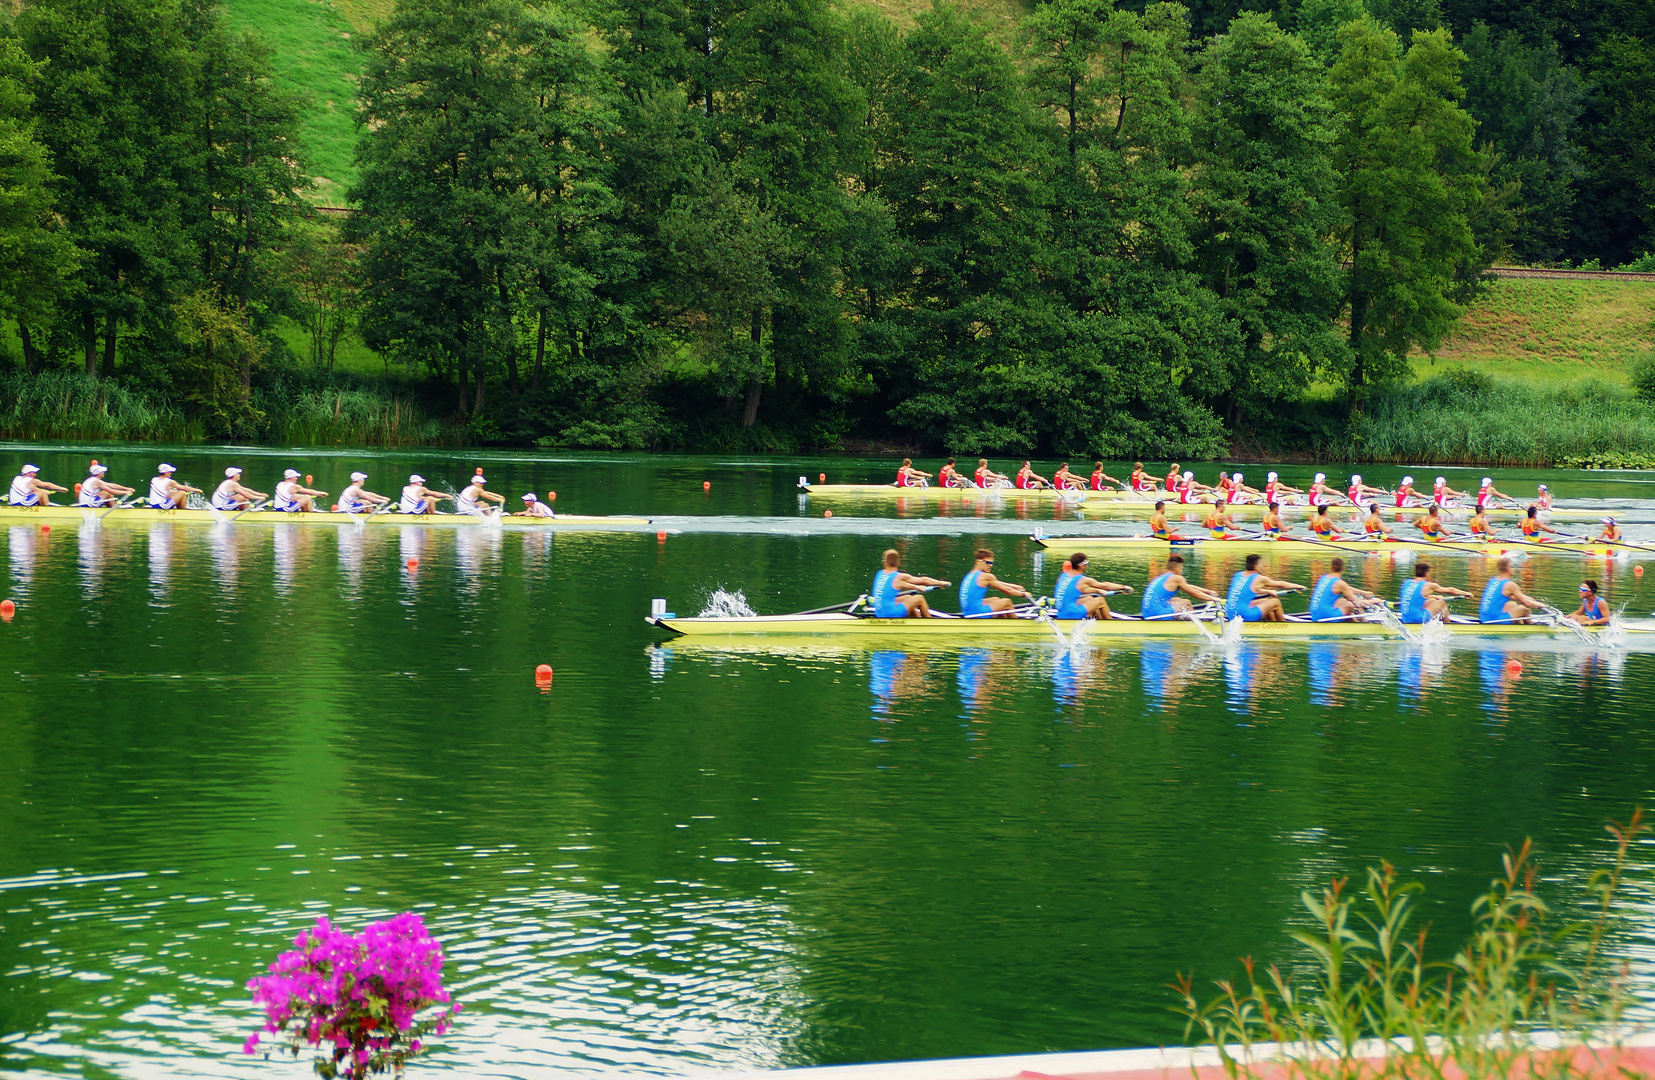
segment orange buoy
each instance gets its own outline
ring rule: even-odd
[[[313,477],[310,473],[305,476],[305,481],[306,485],[313,483]]]
[[[663,531],[657,531],[656,536],[658,542],[665,543],[667,539],[667,532]]]
[[[335,503],[331,505],[331,512],[338,513],[338,505],[339,504]]]
[[[1637,565],[1633,569],[1634,576],[1643,576],[1644,572],[1644,567],[1641,565]]]
[[[91,459],[90,466],[97,466],[99,463],[98,459]]]
[[[0,601],[0,618],[9,622],[15,614],[16,610],[16,604],[10,598]]]
[[[545,685],[551,683],[554,676],[554,669],[548,664],[541,663],[535,670],[535,680],[538,685]]]
[[[80,482],[76,482],[73,487],[74,492],[78,495],[82,492],[82,485]]]
[[[49,534],[51,530],[50,526],[43,523],[40,527],[40,532],[43,534]]]
[[[824,511],[824,518],[830,518],[833,516],[833,512],[830,510],[826,510],[828,511]]]
[[[1069,560],[1065,560],[1062,565],[1062,570],[1065,572],[1071,572],[1073,568]]]
[[[417,570],[420,561],[416,558],[411,558],[406,561],[406,566],[407,570],[412,571]]]
[[[548,501],[553,501],[557,498],[557,494],[555,490],[547,492],[547,497]]]
[[[710,481],[703,481],[703,491],[710,491],[711,484]]]
[[[1519,674],[1523,669],[1522,663],[1518,660],[1514,658],[1507,661],[1505,668],[1509,674]]]
[[[818,483],[825,483],[826,479],[826,475],[824,471],[823,473],[819,473]]]
[[[474,471],[474,475],[482,476],[485,470],[481,467],[477,467]]]

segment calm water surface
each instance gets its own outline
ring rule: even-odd
[[[238,1045],[256,1024],[242,985],[319,913],[348,924],[419,909],[444,941],[467,1017],[420,1071],[530,1077],[558,1070],[654,1072],[1143,1045],[1181,1039],[1167,986],[1177,971],[1227,975],[1241,954],[1290,960],[1298,890],[1386,857],[1428,883],[1429,915],[1444,940],[1465,928],[1467,901],[1494,871],[1503,844],[1534,836],[1559,899],[1606,853],[1602,822],[1650,800],[1655,743],[1655,655],[1532,641],[1425,649],[1379,642],[1251,644],[1229,651],[1165,642],[1066,653],[1055,646],[894,650],[791,643],[734,650],[665,642],[642,622],[652,596],[693,612],[723,587],[764,611],[800,610],[861,593],[885,546],[903,546],[912,568],[956,579],[980,542],[996,547],[1001,576],[1049,588],[1058,557],[1041,558],[1009,502],[969,521],[893,520],[894,507],[855,506],[888,534],[869,537],[798,502],[793,486],[815,463],[686,458],[598,461],[167,450],[187,479],[243,463],[254,486],[290,461],[330,489],[363,460],[387,493],[412,469],[460,482],[480,460],[507,494],[554,488],[567,511],[723,516],[728,530],[519,536],[481,530],[176,526],[0,528],[0,591],[20,604],[0,641],[0,1067],[23,1076],[306,1075],[307,1067],[243,1059]],[[1521,565],[1524,588],[1568,603],[1581,576],[1597,577],[1613,605],[1648,616],[1655,594],[1630,563],[1553,558]],[[1525,491],[1544,478],[1566,495],[1617,500],[1655,495],[1640,476],[1501,474]],[[92,455],[129,483],[152,474],[154,449],[33,454],[50,476],[77,479]],[[1648,971],[1655,917],[1640,885],[1616,949]],[[1391,594],[1411,565],[1396,555],[1354,560],[1353,578]],[[1098,575],[1139,585],[1153,568],[1150,553],[1093,561]],[[1443,557],[1439,579],[1480,589],[1484,561]],[[1326,559],[1280,556],[1271,572],[1308,583]],[[1236,560],[1196,555],[1196,579],[1225,583]],[[882,478],[886,462],[835,462],[842,479]],[[557,669],[548,693],[531,676],[542,661]]]

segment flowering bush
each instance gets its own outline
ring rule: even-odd
[[[405,913],[385,922],[369,924],[357,936],[335,929],[324,916],[294,940],[295,947],[269,965],[270,974],[254,978],[246,985],[266,1014],[263,1032],[283,1036],[296,1058],[302,1045],[328,1049],[328,1056],[316,1059],[315,1067],[319,1076],[360,1078],[397,1070],[422,1049],[422,1037],[445,1034],[461,1005],[446,1007],[451,1000],[441,981],[443,957],[440,945],[430,937],[419,914]],[[244,1044],[244,1053],[254,1053],[262,1035],[255,1033]]]

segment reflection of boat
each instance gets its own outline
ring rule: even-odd
[[[1222,539],[1199,537],[1172,541],[1146,536],[1098,536],[1092,537],[1048,536],[1037,534],[1031,538],[1043,547],[1064,551],[1077,551],[1097,555],[1113,551],[1186,551],[1192,548],[1233,550],[1242,547],[1257,551],[1267,546],[1307,553],[1320,549],[1333,549],[1342,553],[1369,554],[1403,551],[1475,554],[1493,557],[1527,554],[1565,554],[1608,557],[1622,555],[1655,555],[1655,545],[1630,542],[1617,544],[1565,541],[1542,543],[1515,538],[1485,542],[1467,541],[1431,541],[1420,539],[1369,540],[1365,539],[1323,540],[1290,535],[1271,540],[1257,537]]]
[[[1051,640],[1053,625],[1067,634],[1081,625],[1083,620],[1050,620],[1038,618],[984,619],[941,618],[883,619],[841,613],[764,616],[702,617],[651,616],[646,622],[675,634],[716,637],[819,635],[918,642]],[[1399,635],[1384,624],[1364,621],[1320,622],[1293,620],[1279,623],[1261,622],[1239,624],[1242,638],[1272,638],[1361,637],[1397,640]],[[1119,619],[1091,621],[1087,631],[1093,639],[1174,638],[1201,640],[1223,628],[1217,623],[1198,626],[1185,619],[1153,620]],[[1455,621],[1445,625],[1455,635],[1512,637],[1573,636],[1570,630],[1542,624],[1495,624]],[[1631,635],[1655,634],[1655,620],[1632,620],[1617,628]]]
[[[540,532],[562,528],[592,530],[610,526],[633,528],[652,524],[652,518],[560,515],[554,518],[486,518],[464,514],[413,515],[388,512],[375,514],[313,513],[291,513],[269,510],[243,512],[206,510],[158,510],[139,506],[103,508],[54,505],[42,507],[0,506],[0,523],[35,522],[46,523],[151,524],[157,522],[212,524],[226,523],[337,526],[356,524],[375,526],[407,526],[500,527],[510,531]]]
[[[861,498],[896,498],[937,501],[972,499],[993,497],[1076,503],[1105,498],[1112,495],[1127,496],[1126,492],[1098,492],[1087,490],[1021,489],[1011,487],[982,488],[973,487],[898,487],[888,484],[816,484],[803,486],[803,490],[813,496]]]

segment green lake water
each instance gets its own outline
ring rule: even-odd
[[[730,651],[665,641],[642,620],[655,596],[690,614],[724,588],[766,613],[826,605],[863,592],[885,546],[902,546],[912,570],[958,579],[978,544],[995,546],[1001,577],[1049,588],[1061,556],[1041,556],[1028,527],[1094,532],[1051,508],[1000,501],[967,520],[873,502],[800,501],[794,485],[818,463],[685,457],[560,460],[422,452],[338,455],[199,448],[164,451],[197,484],[237,462],[263,491],[289,462],[332,491],[362,462],[387,494],[412,470],[457,483],[483,463],[497,491],[557,490],[564,511],[668,515],[633,533],[525,535],[478,529],[335,529],[287,525],[0,526],[0,591],[19,605],[0,640],[0,1070],[21,1076],[303,1076],[309,1067],[243,1058],[239,1044],[258,1025],[242,985],[320,913],[347,925],[418,909],[444,942],[464,1020],[415,1071],[501,1077],[762,1067],[1177,1043],[1184,1034],[1168,986],[1178,972],[1228,976],[1241,955],[1293,961],[1299,890],[1386,858],[1427,883],[1427,914],[1444,944],[1466,928],[1468,900],[1496,870],[1503,845],[1533,836],[1556,899],[1608,853],[1602,823],[1649,801],[1655,780],[1655,654],[1530,640],[1423,648],[1383,642],[1256,643],[1229,650],[1166,642],[1066,652],[1044,642],[1009,648],[867,648],[795,641]],[[1580,578],[1598,578],[1613,606],[1647,617],[1655,596],[1634,562],[1551,557],[1521,563],[1522,586],[1570,607]],[[1501,487],[1623,504],[1655,495],[1641,474],[1500,474]],[[128,484],[153,474],[154,447],[32,452],[48,477],[71,483],[95,455]],[[1655,897],[1635,884],[1614,944],[1648,987]],[[1407,556],[1356,558],[1349,576],[1390,596],[1410,569]],[[1094,559],[1096,575],[1141,585],[1152,555]],[[1487,561],[1443,556],[1438,580],[1480,589]],[[1196,554],[1191,576],[1222,585],[1241,556]],[[1309,583],[1326,558],[1277,556],[1271,572]],[[832,462],[833,480],[887,479],[888,462]],[[549,690],[534,685],[538,663],[557,670]],[[0,447],[10,477],[24,451]]]

